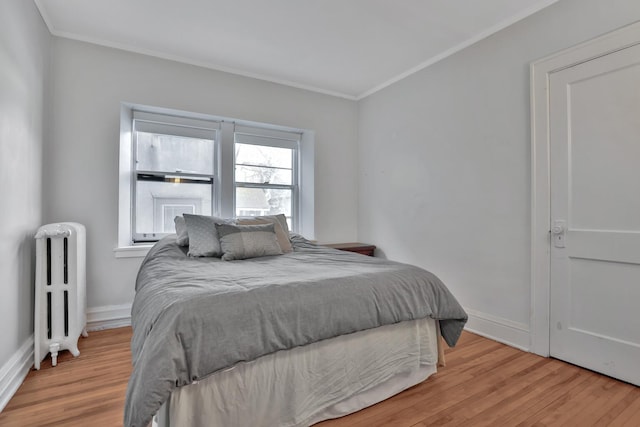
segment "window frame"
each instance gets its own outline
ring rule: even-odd
[[[214,169],[212,191],[212,215],[224,217],[235,217],[236,207],[235,194],[236,190],[235,173],[235,134],[244,132],[257,133],[258,137],[291,139],[291,134],[297,134],[298,143],[293,166],[294,172],[297,183],[292,200],[292,218],[291,231],[301,234],[310,239],[315,239],[315,213],[314,209],[315,193],[314,185],[315,179],[315,132],[311,130],[275,125],[211,115],[123,102],[120,111],[120,124],[118,230],[117,244],[114,251],[116,257],[144,257],[155,242],[135,242],[133,237],[134,225],[134,175],[135,169],[134,158],[134,113],[140,117],[170,117],[177,122],[185,124],[206,122],[217,124],[217,133],[214,139]]]

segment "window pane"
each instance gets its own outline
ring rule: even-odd
[[[293,163],[293,150],[288,148],[282,148],[247,144],[235,143],[235,150],[236,164],[252,166],[264,166],[289,169],[292,169]]]
[[[194,173],[210,175],[214,174],[213,162],[214,156],[214,141],[210,140],[141,132],[137,132],[137,143],[136,150],[137,170]]]
[[[212,197],[212,185],[210,180],[201,184],[148,181],[138,180],[136,184],[136,208],[135,233],[175,233],[173,218],[183,213],[190,213],[206,215],[211,215]]]
[[[236,216],[250,216],[284,214],[290,222],[292,207],[292,190],[288,189],[274,189],[252,188],[236,187]]]
[[[268,167],[257,167],[237,165],[235,171],[235,178],[236,182],[261,183],[292,185],[292,169],[283,169]]]

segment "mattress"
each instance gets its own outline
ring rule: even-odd
[[[123,423],[128,427],[146,427],[173,392],[222,371],[276,352],[289,350],[357,332],[419,319],[436,319],[444,341],[454,346],[468,316],[441,281],[434,274],[414,266],[322,247],[292,235],[294,251],[283,255],[228,262],[215,258],[192,258],[170,237],[163,239],[151,249],[141,266],[136,282],[136,294],[132,309],[132,352],[133,370],[128,384]]]
[[[424,380],[436,372],[438,359],[438,335],[436,322],[431,319],[407,321],[341,336],[298,347],[269,354],[252,361],[239,363],[228,369],[221,370],[193,384],[178,388],[161,408],[156,418],[158,427],[197,426],[217,427],[250,426],[308,426],[321,421],[349,414],[388,398]]]

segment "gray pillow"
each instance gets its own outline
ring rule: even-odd
[[[236,225],[222,224],[218,223],[216,226],[223,254],[221,259],[228,261],[283,254],[281,247],[278,243],[275,231],[275,226],[273,223],[256,225]]]
[[[220,223],[229,222],[226,220],[218,217],[188,214],[182,214],[185,220],[189,242],[189,248],[188,255],[194,257],[220,257],[222,252],[215,224]]]
[[[279,215],[248,217],[236,218],[236,224],[241,225],[252,225],[274,223],[276,236],[283,253],[287,253],[292,251],[292,245],[290,239],[286,218],[283,213]]]
[[[176,241],[179,246],[189,246],[189,240],[188,236],[187,227],[183,216],[176,216],[174,219],[175,228],[177,237]]]

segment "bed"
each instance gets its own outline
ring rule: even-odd
[[[177,245],[175,235],[164,238],[151,249],[141,266],[136,283],[136,294],[132,309],[132,345],[133,371],[128,385],[125,407],[125,426],[137,427],[148,426],[155,415],[158,426],[305,426],[351,413],[385,399],[424,380],[436,371],[440,337],[454,347],[468,316],[437,276],[417,267],[319,246],[297,235],[291,235],[292,252],[229,262],[215,257],[189,257],[186,248]]]

